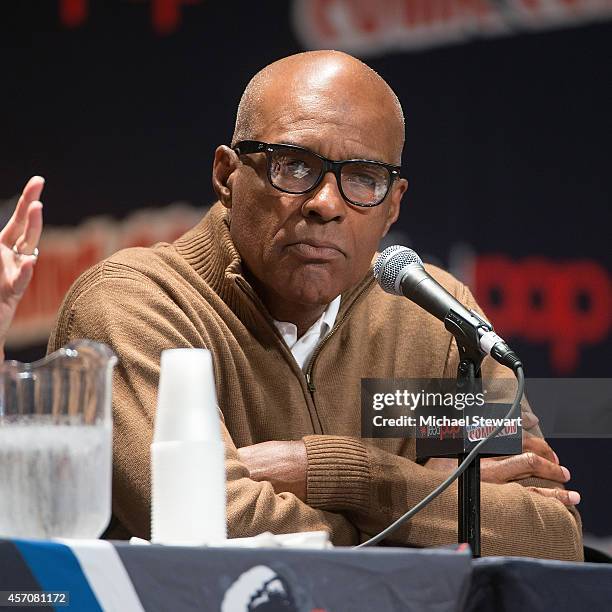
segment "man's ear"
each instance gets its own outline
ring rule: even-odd
[[[386,236],[390,228],[397,220],[399,216],[401,200],[408,187],[408,181],[402,177],[392,188],[393,190],[390,196],[390,204],[385,225],[383,230],[382,237]]]
[[[236,169],[239,161],[236,153],[228,146],[222,145],[216,148],[213,164],[212,173],[212,179],[213,187],[220,201],[226,208],[230,209],[232,205],[232,175]]]

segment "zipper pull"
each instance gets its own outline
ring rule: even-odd
[[[314,393],[316,390],[316,388],[313,382],[312,381],[310,373],[306,373],[306,379],[308,388],[311,393]]]

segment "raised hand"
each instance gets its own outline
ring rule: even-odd
[[[17,306],[31,279],[38,255],[38,244],[42,230],[42,204],[39,200],[44,186],[44,179],[39,176],[33,176],[27,183],[20,197],[12,217],[0,233],[0,360],[4,359],[4,346],[7,333],[15,313]]]

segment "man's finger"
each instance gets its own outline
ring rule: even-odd
[[[522,419],[523,431],[528,430],[533,428],[539,424],[539,418],[529,409],[525,409],[527,410],[522,410],[521,415]]]
[[[509,457],[497,462],[487,462],[482,464],[481,469],[481,476],[483,480],[489,482],[504,483],[519,480],[530,477],[536,477],[563,483],[567,482],[571,476],[569,470],[530,451],[517,455]]]
[[[34,258],[29,258],[21,264],[18,274],[15,279],[13,285],[13,291],[16,299],[20,299],[24,293],[32,277],[35,263]]]
[[[19,199],[14,212],[6,226],[0,233],[0,239],[7,247],[12,247],[23,232],[28,214],[29,205],[33,202],[39,200],[45,183],[44,179],[39,176],[34,176],[27,183]]]
[[[556,455],[545,439],[533,435],[523,430],[523,451],[528,452],[530,451],[556,464],[560,463]]]
[[[27,212],[27,216],[24,230],[22,235],[18,237],[14,243],[19,254],[25,255],[29,255],[33,254],[38,245],[42,231],[43,224],[42,213],[42,203],[35,201],[30,204]]]
[[[581,499],[579,492],[571,491],[563,489],[532,487],[526,487],[531,491],[543,496],[557,499],[567,506],[573,506],[579,504]]]

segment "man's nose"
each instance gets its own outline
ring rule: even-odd
[[[314,191],[308,194],[308,198],[304,203],[302,207],[302,212],[304,216],[315,218],[322,222],[337,221],[341,221],[346,215],[347,209],[347,205],[339,190],[335,175],[331,172],[327,172],[320,183]]]

